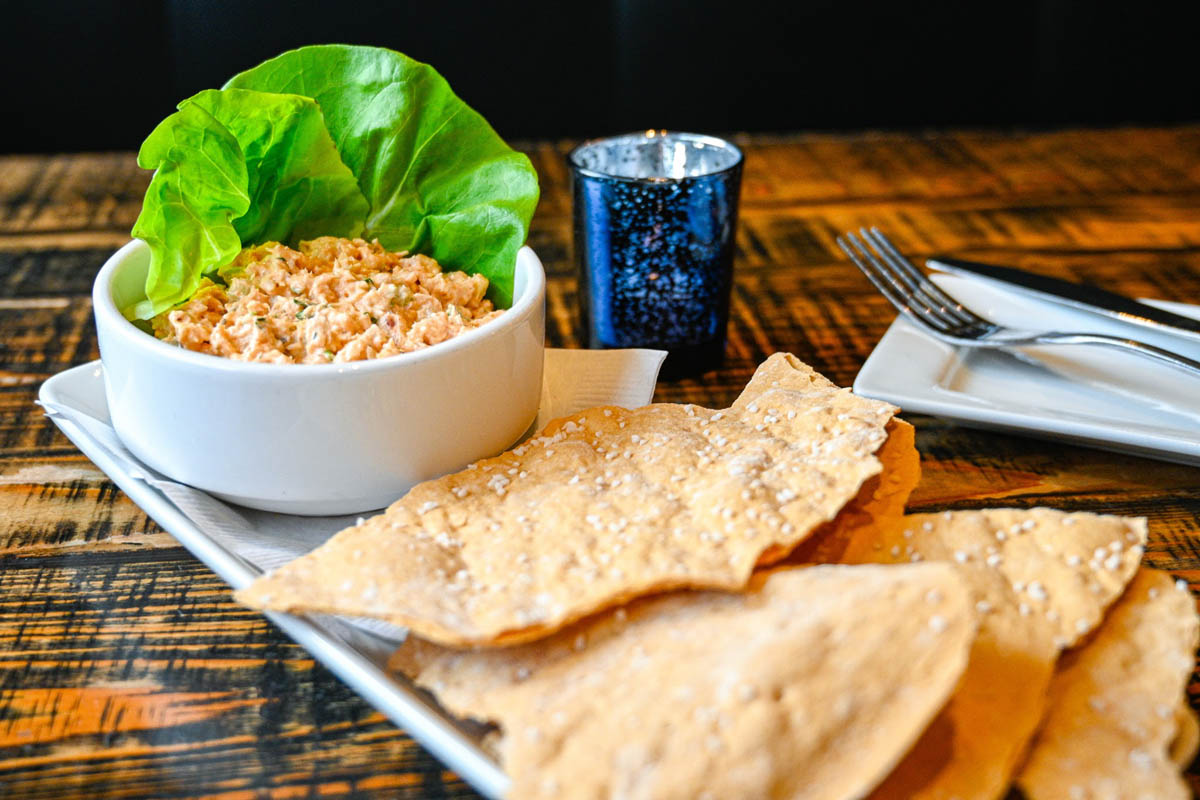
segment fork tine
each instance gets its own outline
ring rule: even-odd
[[[936,320],[946,329],[962,326],[966,323],[962,316],[953,313],[948,309],[947,304],[933,298],[910,273],[884,254],[883,248],[876,243],[867,229],[862,228],[859,235],[871,246],[876,262],[897,290],[911,297],[910,302],[916,301],[922,306],[921,315],[927,320]]]
[[[931,308],[917,297],[902,282],[898,281],[889,269],[870,249],[860,242],[853,232],[848,232],[836,240],[839,246],[880,292],[902,313],[919,323],[942,333],[948,333],[952,325],[943,317],[934,313]]]
[[[987,321],[965,307],[942,290],[902,255],[878,228],[873,227],[868,230],[863,228],[861,233],[876,249],[884,260],[888,262],[914,291],[922,293],[930,303],[956,322],[974,325],[988,325]]]

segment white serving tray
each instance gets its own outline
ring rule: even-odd
[[[101,365],[98,361],[67,370],[47,380],[40,389],[39,401],[64,434],[162,528],[235,589],[245,586],[264,571],[308,550],[355,521],[355,517],[297,517],[232,507],[200,491],[175,483],[146,467],[126,451],[110,426]],[[266,611],[266,616],[315,658],[483,795],[500,799],[510,783],[502,768],[480,747],[479,734],[443,711],[406,680],[385,670],[387,659],[403,639],[404,631],[382,624],[323,615],[294,615]],[[548,351],[546,396],[557,396],[554,406],[564,414],[602,403],[635,407],[649,402],[664,353],[657,351]],[[582,370],[597,377],[590,385],[576,379]]]
[[[854,382],[855,393],[892,402],[907,412],[936,415],[974,427],[1014,432],[1190,465],[1200,465],[1200,377],[1121,351],[1089,345],[990,350],[958,347],[939,341],[899,316],[876,346]],[[1033,330],[1083,331],[1115,334],[1149,341],[1200,360],[1200,346],[1186,338],[1157,334],[1053,303],[1035,300],[985,281],[948,275],[934,275],[934,280],[961,303],[992,321]],[[1169,311],[1200,319],[1200,306],[1144,300]]]

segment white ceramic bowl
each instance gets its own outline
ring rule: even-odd
[[[327,365],[284,365],[247,363],[199,353],[163,343],[126,320],[119,311],[142,292],[151,254],[143,242],[136,240],[118,250],[99,271],[92,293],[109,410],[116,433],[128,449],[144,463],[173,479],[250,508],[306,515],[349,514],[384,507],[419,482],[462,468],[470,462],[502,451],[522,434],[536,417],[542,381],[545,311],[545,274],[538,257],[526,246],[517,254],[514,306],[491,323],[425,350],[382,359]]]

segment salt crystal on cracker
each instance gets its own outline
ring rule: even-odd
[[[1099,623],[1106,607],[1119,596],[1140,562],[1141,547],[1124,548],[1115,565],[1105,564],[1114,541],[1145,544],[1145,520],[1040,509],[996,509],[907,516],[897,530],[862,530],[846,549],[845,560],[854,563],[907,561],[912,557],[952,564],[970,587],[977,609],[985,609],[962,683],[946,708],[901,764],[872,795],[873,800],[896,798],[981,800],[1002,796],[1045,708],[1045,694],[1060,650],[1085,635]],[[890,547],[900,544],[901,557],[892,557]],[[1104,560],[1092,557],[1102,547]]]
[[[456,474],[419,485],[383,514],[338,534],[320,548],[263,577],[236,595],[249,606],[286,611],[315,611],[381,618],[448,645],[511,643],[544,636],[585,615],[646,593],[681,587],[736,589],[744,586],[755,566],[783,558],[817,527],[831,520],[883,466],[874,453],[884,444],[895,407],[840,389],[790,355],[776,354],[763,363],[734,405],[723,413],[688,405],[658,404],[635,410],[596,408],[553,423],[521,447]],[[355,550],[370,554],[353,560]]]
[[[391,664],[431,690],[451,713],[497,723],[502,731],[497,754],[513,782],[509,797],[570,799],[603,797],[714,798],[788,797],[798,800],[829,800],[862,796],[898,761],[951,693],[964,666],[975,623],[965,589],[950,566],[935,564],[897,567],[821,566],[759,573],[746,593],[684,592],[639,600],[628,606],[623,621],[612,611],[591,617],[544,640],[508,648],[458,651],[411,639],[397,652]]]
[[[1173,591],[1169,574],[1143,568],[1090,640],[1064,657],[1052,680],[1048,713],[1016,783],[1030,800],[1047,800],[1068,797],[1186,799],[1193,795],[1181,777],[1172,744],[1181,734],[1179,717],[1172,711],[1180,702],[1191,675],[1200,632],[1194,602],[1188,593]],[[1185,737],[1195,735],[1190,729],[1182,732]],[[1184,727],[1194,721],[1185,717]]]

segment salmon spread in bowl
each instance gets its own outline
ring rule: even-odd
[[[153,318],[154,334],[163,341],[199,352],[250,362],[307,364],[354,361],[396,355],[429,347],[485,324],[502,314],[485,296],[489,282],[483,275],[443,271],[431,257],[386,251],[377,241],[324,237],[300,243],[297,250],[275,242],[244,249],[233,262],[228,288],[208,281],[186,302]]]

